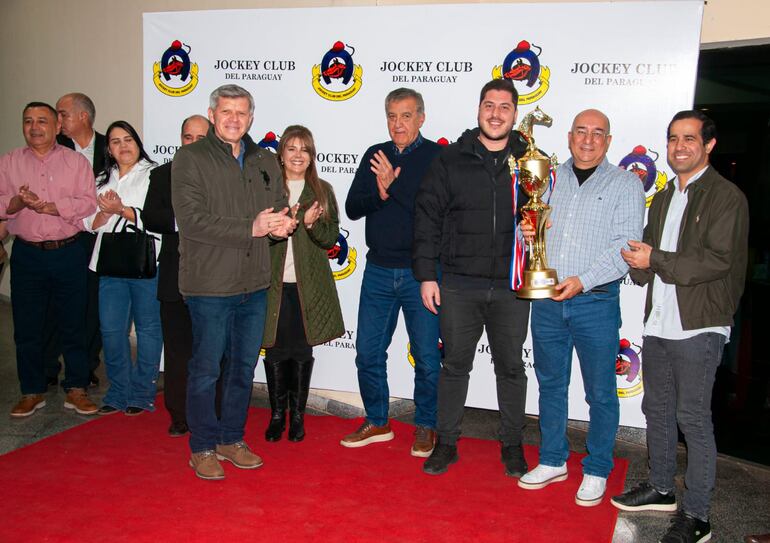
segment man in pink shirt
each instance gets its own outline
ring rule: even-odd
[[[23,397],[10,413],[14,417],[26,417],[45,406],[46,381],[42,348],[43,327],[49,300],[56,309],[60,327],[65,365],[65,378],[62,384],[67,394],[64,406],[81,414],[96,414],[97,408],[84,391],[88,383],[88,364],[85,345],[86,275],[88,255],[83,244],[75,242],[83,229],[82,219],[96,210],[94,175],[86,157],[55,143],[60,127],[56,110],[43,102],[32,102],[23,109],[23,134],[28,146],[16,149],[0,157],[0,219],[6,219],[9,233],[16,236],[11,258],[11,293],[18,372]]]

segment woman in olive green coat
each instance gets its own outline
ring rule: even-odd
[[[304,437],[304,416],[313,365],[312,347],[343,335],[344,325],[335,284],[326,252],[335,245],[339,234],[338,208],[331,185],[318,178],[315,162],[316,150],[311,132],[305,127],[294,125],[285,129],[278,148],[278,152],[291,210],[298,222],[298,227],[289,239],[274,243],[271,247],[272,283],[268,293],[267,315],[263,343],[266,348],[265,367],[272,415],[264,437],[269,441],[279,441],[285,428],[287,402],[290,412],[289,441],[301,441]]]

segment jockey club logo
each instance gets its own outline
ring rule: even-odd
[[[407,359],[410,365],[414,368],[415,366],[415,360],[412,354],[411,349],[411,344],[409,341],[407,344]],[[440,352],[441,359],[443,360],[445,354],[443,341],[439,338],[438,344],[438,348]]]
[[[190,46],[178,40],[174,40],[169,48],[165,50],[160,61],[153,64],[153,81],[157,89],[167,96],[176,97],[187,95],[194,90],[198,83],[198,65],[191,62],[189,54],[191,50]]]
[[[540,47],[525,40],[521,40],[515,49],[508,53],[501,66],[495,66],[492,71],[493,79],[509,79],[514,83],[519,93],[518,105],[528,105],[541,99],[547,92],[549,88],[550,70],[547,66],[541,65],[539,56],[542,51]],[[537,48],[537,54],[531,49]]]
[[[312,86],[316,93],[324,99],[332,101],[342,101],[352,98],[360,89],[362,85],[362,67],[353,63],[354,48],[337,40],[330,50],[325,53],[320,64],[312,66]]]
[[[641,360],[639,354],[641,350],[639,346],[631,343],[628,339],[622,338],[619,343],[619,349],[616,360],[616,375],[618,379],[617,393],[619,398],[628,398],[639,395],[643,390],[643,386],[641,366]]]
[[[258,146],[264,149],[270,150],[274,152],[277,152],[279,141],[278,137],[273,131],[268,131],[263,138],[263,139],[258,142]]]
[[[657,161],[659,154],[650,150],[648,155],[648,149],[641,145],[637,145],[632,151],[621,160],[618,166],[637,175],[642,183],[644,188],[646,199],[646,207],[649,207],[654,196],[658,192],[663,189],[667,182],[667,177],[666,173],[658,170],[655,163]],[[654,158],[649,155],[654,154]]]
[[[347,240],[350,232],[341,227],[337,241],[333,247],[327,251],[327,253],[332,269],[332,274],[335,280],[339,281],[348,278],[354,271],[356,267],[357,252],[355,248],[349,246]]]

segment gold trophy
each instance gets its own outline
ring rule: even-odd
[[[547,263],[545,238],[547,221],[552,208],[541,199],[551,181],[551,171],[557,167],[556,156],[548,157],[539,152],[535,145],[532,130],[534,123],[550,127],[553,120],[538,107],[525,116],[518,128],[528,141],[528,146],[524,155],[517,160],[510,156],[509,163],[513,178],[518,177],[518,185],[530,199],[521,209],[522,220],[528,220],[535,229],[535,236],[527,245],[529,259],[523,274],[521,287],[517,290],[517,297],[525,299],[541,299],[556,296],[559,292],[554,288],[558,283],[556,270],[549,268]]]

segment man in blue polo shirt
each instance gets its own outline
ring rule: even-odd
[[[438,317],[423,306],[420,293],[420,284],[413,276],[411,268],[414,209],[414,201],[423,176],[440,149],[439,145],[422,137],[419,131],[425,120],[424,103],[421,94],[411,89],[398,88],[387,95],[385,105],[390,141],[372,146],[364,154],[346,199],[346,213],[353,221],[366,216],[367,261],[361,289],[356,346],[359,387],[366,411],[366,419],[357,431],[344,437],[340,444],[346,447],[360,447],[395,438],[388,423],[389,394],[386,369],[387,351],[398,320],[399,308],[403,312],[415,366],[415,437],[411,452],[413,456],[430,457],[435,441],[437,384],[440,366]]]

